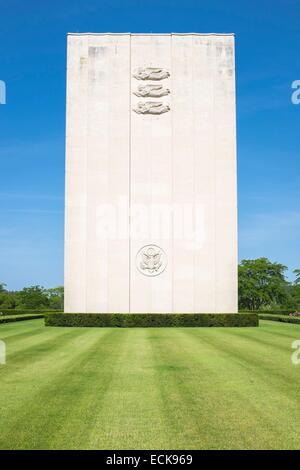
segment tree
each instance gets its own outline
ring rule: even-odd
[[[299,311],[300,309],[300,284],[295,284],[291,286],[291,308],[292,308]]]
[[[22,289],[18,294],[18,306],[25,308],[33,309],[45,307],[49,307],[49,299],[46,290],[41,286],[37,285],[35,286],[27,287]]]
[[[2,282],[0,282],[0,293],[7,292],[6,289],[6,284]]]
[[[260,258],[252,260],[242,260],[238,267],[239,283],[239,309],[258,310],[264,307],[270,307],[275,305],[279,306],[282,304],[287,302],[289,296],[288,291],[289,284],[286,280],[284,274],[287,268],[287,267],[279,263],[272,262],[266,258]]]
[[[0,309],[14,309],[16,306],[16,293],[14,292],[9,292],[3,291],[5,292],[0,292]]]
[[[296,276],[295,282],[294,280],[295,285],[300,285],[300,269],[295,269],[293,272]]]
[[[2,282],[0,282],[0,308],[3,309],[14,309],[16,305],[16,296],[15,292],[9,292],[6,288],[6,284]]]
[[[47,294],[49,299],[49,304],[50,308],[56,309],[63,310],[64,306],[64,286],[56,286],[58,287],[50,288],[47,290]]]

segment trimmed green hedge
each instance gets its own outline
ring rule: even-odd
[[[271,311],[265,310],[255,310],[251,311],[247,310],[241,310],[240,313],[253,313],[271,315],[289,315],[289,314],[294,312],[295,310],[295,309],[293,310],[275,310]]]
[[[296,317],[285,315],[277,315],[271,314],[273,315],[265,314],[260,314],[259,317],[262,320],[270,320],[279,322],[296,324],[300,324],[300,317]]]
[[[68,313],[64,314],[54,313],[47,313],[45,316],[45,326],[80,327],[249,327],[258,326],[258,315],[254,314],[160,314],[117,314],[108,314]]]
[[[44,318],[44,315],[42,314],[33,314],[29,315],[25,314],[23,315],[20,314],[16,315],[11,315],[0,317],[0,324],[5,323],[15,322],[20,321],[36,319],[40,318]]]
[[[63,311],[61,310],[56,310],[42,309],[1,309],[1,306],[0,308],[0,316],[1,318],[1,313],[4,315],[17,315],[32,314],[36,314],[55,313],[63,313]]]

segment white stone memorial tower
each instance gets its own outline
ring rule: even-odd
[[[138,313],[237,313],[237,217],[234,35],[220,34],[92,34],[68,34],[66,158],[65,233],[65,312]]]

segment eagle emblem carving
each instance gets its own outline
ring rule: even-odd
[[[163,272],[166,266],[166,256],[163,250],[159,247],[155,245],[147,245],[140,250],[137,255],[137,267],[140,272],[145,275],[150,276],[154,276],[159,274]]]

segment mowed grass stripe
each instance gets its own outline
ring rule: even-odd
[[[26,356],[31,356],[33,351],[37,359],[42,356],[43,352],[48,353],[51,349],[55,349],[58,347],[64,347],[65,342],[70,338],[71,340],[78,336],[81,336],[85,332],[79,329],[75,331],[71,329],[56,329],[56,331],[50,331],[52,330],[43,328],[39,333],[36,330],[31,336],[30,332],[26,332],[21,338],[11,337],[5,340],[6,341],[7,359],[9,363],[18,363],[19,359],[22,362],[26,362]]]
[[[211,415],[215,417],[218,431],[217,436],[209,426],[204,427],[209,439],[214,435],[215,448],[272,448],[278,446],[296,446],[296,439],[287,442],[282,436],[279,444],[278,437],[281,432],[279,428],[273,426],[275,421],[273,417],[275,407],[272,401],[273,396],[271,387],[262,387],[254,373],[252,377],[247,370],[247,360],[244,365],[239,365],[235,358],[231,361],[223,348],[218,350],[218,342],[215,342],[219,357],[218,361],[211,360],[212,375],[218,376],[219,380],[210,386],[218,391],[213,403]],[[208,397],[205,401],[205,406],[209,407],[213,395],[208,391]],[[226,358],[226,365],[222,364],[222,357]],[[210,380],[208,376],[204,384],[209,384]],[[298,409],[294,402],[293,412]],[[199,341],[203,340],[203,336],[199,334]],[[225,330],[224,335],[229,334],[229,330]],[[272,407],[269,415],[268,406]],[[290,435],[292,439],[296,437],[297,431],[294,436]],[[283,412],[282,417],[287,421]],[[285,396],[281,396],[282,402]],[[212,334],[222,333],[219,331]],[[257,434],[261,435],[259,439]]]
[[[121,449],[135,449],[162,448],[171,446],[172,440],[169,427],[164,418],[163,408],[164,404],[160,396],[154,369],[156,359],[153,355],[151,334],[153,329],[131,329],[122,329],[126,338],[122,345],[122,351],[116,363],[113,376],[103,401],[103,411],[99,413],[94,427],[89,434],[88,448]]]
[[[291,339],[291,342],[295,337],[295,336],[299,335],[300,329],[300,325],[288,323],[279,322],[268,320],[263,320],[259,319],[259,325],[260,329],[267,335],[271,335],[276,342],[276,337],[285,337]]]
[[[63,335],[49,342],[49,349],[38,355],[19,357],[16,362],[9,363],[4,367],[10,380],[6,383],[1,382],[0,408],[1,418],[1,427],[4,431],[0,433],[0,448],[47,448],[51,444],[53,428],[60,421],[64,412],[70,405],[70,400],[78,398],[75,386],[69,397],[66,392],[68,385],[68,376],[75,368],[77,377],[84,387],[88,387],[88,383],[81,379],[79,364],[86,360],[90,350],[93,350],[94,343],[101,342],[105,336],[113,334],[110,330],[89,330],[84,329],[66,329]],[[11,387],[18,382],[20,388]],[[24,427],[24,423],[30,423],[29,427]],[[64,342],[64,335],[68,337]]]
[[[169,343],[173,351],[173,362],[182,364],[177,370],[168,362],[169,358],[166,354],[168,348],[160,346],[159,357],[166,361],[165,365],[166,371],[165,380],[160,382],[162,393],[165,397],[165,411],[168,416],[173,418],[174,433],[177,437],[176,448],[181,449],[187,441],[189,449],[204,449],[241,448],[245,446],[243,431],[248,431],[255,423],[255,419],[250,412],[245,421],[236,408],[240,402],[236,392],[234,379],[240,371],[240,366],[236,365],[228,372],[228,359],[223,356],[218,348],[203,340],[206,334],[211,334],[211,330],[201,330],[202,335],[195,341],[192,335],[194,330],[181,329],[177,331],[176,341]]]
[[[275,348],[271,350],[261,347],[260,343],[254,344],[254,334],[250,342],[242,336],[234,339],[226,338],[235,335],[236,330],[226,329],[226,331],[214,330],[209,339],[209,344],[214,344],[220,358],[224,357],[226,361],[226,367],[218,369],[218,364],[213,364],[213,370],[218,373],[221,380],[219,385],[222,397],[234,394],[236,404],[240,402],[238,413],[239,425],[236,429],[241,430],[241,417],[245,415],[245,423],[251,422],[251,415],[255,418],[255,422],[250,432],[241,433],[241,437],[245,436],[244,440],[245,444],[241,443],[241,448],[279,448],[297,448],[300,430],[299,423],[299,402],[297,390],[299,390],[299,376],[297,368],[291,364],[289,347],[285,354]],[[199,330],[190,332],[200,341],[207,340]],[[262,435],[259,441],[256,437],[257,429]],[[226,408],[226,404],[222,403],[221,414]],[[245,331],[240,328],[239,333],[243,335]],[[289,433],[289,438],[287,442],[285,433]],[[212,341],[212,336],[215,336],[215,341]]]
[[[35,320],[31,320],[18,322],[19,328],[16,328],[15,322],[7,323],[0,324],[0,339],[5,340],[15,337],[20,338],[27,335],[28,333],[32,334],[42,334],[43,332],[42,326],[44,326],[44,319],[37,319]]]
[[[25,449],[171,449],[292,448],[299,448],[300,421],[298,393],[300,382],[300,368],[291,364],[291,340],[300,339],[299,325],[283,325],[265,321],[261,328],[150,328],[146,329],[80,328],[44,328],[39,320],[33,320],[32,337],[23,323],[0,326],[0,340],[5,333],[10,348],[8,364],[0,367],[1,392],[0,397],[0,448]]]
[[[93,341],[88,349],[80,355],[74,363],[59,374],[52,383],[49,389],[43,388],[40,394],[39,401],[51,407],[53,414],[46,430],[39,435],[40,417],[37,410],[37,416],[33,421],[34,431],[28,444],[28,448],[47,449],[85,448],[86,437],[93,426],[93,421],[98,412],[113,372],[115,359],[121,349],[115,348],[115,342],[111,339],[116,333],[107,329],[103,335],[94,336]],[[101,361],[99,361],[99,352],[101,356]]]
[[[257,337],[253,328],[253,334],[249,336],[249,332],[242,328],[239,329],[239,335],[232,329],[225,329],[216,329],[207,336],[198,330],[191,330],[191,334],[215,347],[226,355],[230,356],[231,360],[242,366],[248,370],[254,372],[256,376],[262,375],[264,378],[269,375],[268,381],[272,376],[271,372],[274,368],[276,373],[273,378],[280,380],[288,384],[295,374],[295,369],[291,361],[291,345],[290,341],[284,342],[285,346],[284,348],[279,341],[271,345],[263,341],[264,335],[262,330]],[[288,385],[296,389],[297,385],[293,381]],[[278,364],[286,365],[278,369]]]
[[[277,353],[283,352],[288,357],[291,348],[291,344],[293,340],[293,338],[286,337],[281,335],[276,337],[276,335],[270,335],[261,329],[261,333],[259,337],[254,336],[249,332],[241,332],[241,335],[237,337],[233,332],[227,332],[231,337],[233,342],[237,342],[241,341],[241,345],[244,342],[240,340],[245,340],[244,344],[251,343],[255,343],[255,346],[265,348],[263,349],[272,350],[274,348],[279,352]],[[299,332],[300,335],[300,329]]]
[[[213,417],[210,410],[210,403],[214,400],[215,390],[212,386],[215,379],[214,371],[208,383],[207,379],[211,373],[205,357],[214,355],[215,351],[209,345],[198,343],[191,355],[190,346],[189,329],[177,329],[174,333],[169,330],[165,330],[161,339],[159,330],[155,335],[157,339],[152,343],[155,360],[156,383],[163,403],[162,410],[165,419],[168,423],[169,435],[169,448],[180,449],[197,449],[205,448],[206,442],[205,430],[208,424],[214,438],[217,431]],[[205,393],[208,385],[210,397]],[[210,441],[210,445],[214,445],[214,441]]]
[[[228,358],[226,362],[227,368],[222,363],[224,354],[216,347],[214,351],[209,351],[201,341],[205,335],[205,329],[199,330],[198,352],[188,335],[194,331],[185,329],[180,332],[187,337],[187,341],[177,341],[178,349],[173,346],[174,353],[180,351],[177,363],[188,353],[188,360],[185,367],[183,362],[178,371],[166,362],[165,367],[167,371],[169,366],[169,373],[166,377],[166,385],[164,389],[164,381],[160,381],[162,392],[166,398],[166,404],[165,408],[167,415],[177,419],[179,430],[184,434],[183,441],[186,441],[187,433],[191,433],[188,440],[193,448],[242,448],[246,445],[254,445],[257,420],[254,413],[255,409],[250,409],[244,421],[248,432],[245,439],[241,425],[242,415],[248,400],[247,393],[241,397],[239,378],[241,371],[237,364],[235,369],[231,368],[229,376],[227,372],[228,366]],[[196,389],[192,377],[198,383],[200,382],[203,371],[200,393],[191,393]],[[163,358],[168,349],[164,343],[164,347],[160,352],[159,357]],[[191,364],[195,364],[193,374],[185,372]],[[237,426],[230,426],[235,423],[232,412],[236,412],[238,421]],[[170,382],[173,376],[172,396],[169,395]],[[193,420],[197,419],[201,428],[197,432],[197,427]],[[256,448],[263,447],[264,443],[257,441]],[[205,365],[198,357],[206,357],[207,361]],[[238,403],[242,404],[244,409],[234,408]],[[272,442],[272,437],[267,443],[272,447],[276,441]],[[184,428],[188,416],[189,428]],[[278,429],[273,436],[278,438]],[[270,429],[266,434],[270,437]],[[212,444],[211,438],[212,434],[214,439]],[[247,390],[247,379],[245,385]],[[228,391],[228,382],[230,386]]]
[[[69,394],[67,410],[62,413],[61,420],[63,425],[56,432],[47,448],[56,449],[76,449],[105,448],[104,442],[105,432],[103,428],[107,419],[110,408],[114,408],[114,402],[111,397],[111,385],[118,370],[119,357],[122,358],[127,336],[129,332],[125,330],[106,329],[107,335],[100,341],[96,342],[85,358],[78,365],[71,370],[67,371],[66,375],[68,382],[64,389],[64,393]],[[61,400],[62,407],[66,400],[62,395]],[[100,418],[100,428],[98,431],[97,426]],[[110,402],[107,408],[107,396]],[[97,443],[93,446],[95,439],[96,438]]]

